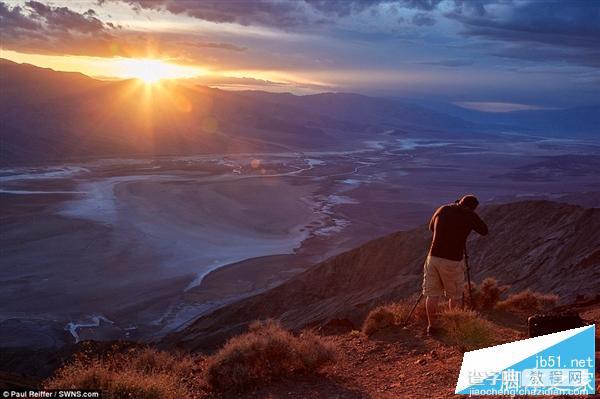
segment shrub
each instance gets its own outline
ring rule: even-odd
[[[441,315],[441,326],[445,335],[451,344],[459,346],[463,350],[471,350],[489,346],[493,344],[493,327],[491,323],[479,317],[476,312],[469,310],[454,309],[445,311]]]
[[[549,294],[544,294],[527,289],[515,294],[511,295],[505,300],[499,302],[497,306],[499,309],[521,313],[526,313],[531,314],[548,310],[556,306],[559,298],[557,295]]]
[[[370,311],[365,320],[362,327],[362,331],[367,335],[371,335],[378,331],[390,326],[394,325],[396,322],[396,315],[393,310],[391,305],[382,305],[384,306],[379,306],[374,309]]]
[[[257,384],[262,384],[290,375],[317,371],[322,366],[335,358],[335,352],[334,347],[326,343],[319,337],[311,332],[303,332],[298,338],[285,330],[276,322],[271,319],[264,322],[256,322],[251,325],[248,333],[233,337],[224,346],[221,350],[207,360],[206,380],[209,385],[217,390],[242,390]]]
[[[397,302],[379,306],[369,312],[362,326],[362,332],[367,335],[371,335],[378,331],[393,325],[397,325],[403,323],[414,305],[417,297],[411,297]],[[422,301],[415,309],[410,319],[419,321],[426,320],[426,315],[424,303],[426,301]]]
[[[471,306],[475,309],[482,310],[492,310],[498,303],[502,294],[508,290],[511,286],[507,285],[499,286],[497,280],[493,278],[486,278],[479,284],[472,283],[472,302]]]
[[[195,366],[190,357],[176,356],[149,348],[128,350],[123,353],[111,352],[101,357],[97,357],[87,354],[77,355],[74,361],[64,366],[50,379],[45,382],[44,387],[48,389],[101,389],[105,398],[113,399],[137,398],[142,399],[166,399],[185,398],[191,396],[185,384],[182,382]]]

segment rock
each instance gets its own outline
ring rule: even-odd
[[[415,364],[420,365],[425,365],[427,362],[425,358],[421,358],[416,361],[415,360]]]

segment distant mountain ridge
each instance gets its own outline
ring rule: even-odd
[[[222,343],[225,338],[243,331],[252,320],[274,317],[280,319],[287,328],[296,329],[323,324],[334,318],[347,318],[356,323],[377,303],[404,298],[420,290],[423,263],[430,241],[431,233],[423,226],[416,229],[396,233],[377,239],[327,260],[271,290],[226,306],[196,320],[187,327],[164,338],[162,344],[168,347],[175,346],[190,349],[206,349]],[[490,235],[477,238],[473,232],[469,245],[472,278],[477,282],[487,277],[495,277],[503,284],[511,284],[513,292],[529,288],[546,293],[557,293],[563,301],[571,301],[579,294],[596,295],[600,272],[600,209],[543,201],[527,201],[485,207],[480,214],[490,228]]]

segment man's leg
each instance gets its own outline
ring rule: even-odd
[[[464,263],[448,260],[444,260],[443,263],[438,266],[438,270],[444,288],[445,294],[448,299],[448,309],[451,310],[456,309],[461,307],[461,299],[464,289]]]
[[[426,298],[425,304],[428,321],[427,334],[432,335],[436,334],[437,325],[436,324],[439,299],[442,294],[443,296],[443,288],[439,273],[436,267],[436,263],[440,260],[434,257],[428,256],[425,263],[424,268],[423,294]]]
[[[455,309],[456,308],[461,308],[461,298],[454,298],[450,297],[448,301],[448,309],[451,310]]]
[[[437,327],[436,323],[437,319],[437,313],[439,300],[439,296],[428,296],[426,299],[426,310],[428,321],[428,329]]]

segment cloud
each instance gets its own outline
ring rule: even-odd
[[[530,3],[530,7],[513,8],[509,14],[501,17],[470,17],[462,15],[453,15],[465,28],[464,33],[471,36],[477,36],[495,40],[515,42],[531,42],[578,47],[595,47],[600,45],[600,3],[590,2],[571,2],[551,3],[546,1]]]
[[[265,90],[281,92],[298,91],[299,88],[301,92],[321,92],[325,90],[330,90],[334,87],[328,85],[299,82],[292,80],[278,81],[248,77],[234,77],[222,75],[212,75],[208,74],[188,79],[188,82],[199,85],[238,90]]]
[[[248,77],[234,77],[215,75],[205,75],[188,80],[198,84],[208,86],[221,87],[240,88],[263,87],[296,87],[291,84],[286,82],[279,82],[263,79],[259,79]]]
[[[95,11],[90,9],[83,13],[78,13],[71,10],[66,7],[54,7],[46,5],[37,1],[28,1],[24,4],[32,11],[31,17],[44,20],[47,28],[51,30],[59,30],[63,31],[67,30],[85,33],[96,33],[105,31],[108,28],[115,28],[111,25],[105,24],[97,18]]]
[[[124,2],[139,11],[145,9],[162,10],[178,15],[183,14],[196,18],[217,23],[236,23],[242,25],[258,25],[283,29],[302,26],[318,25],[335,22],[335,18],[341,18],[360,13],[368,9],[376,13],[376,7],[385,4],[407,9],[413,9],[418,11],[427,12],[435,10],[444,0],[291,0],[287,1],[275,0],[254,0],[234,1],[212,0],[193,1],[171,0],[110,0]],[[423,14],[416,18],[416,24],[431,25],[432,19]],[[468,8],[467,4],[460,7]],[[462,2],[467,0],[456,0]],[[103,0],[101,4],[107,1]]]
[[[458,67],[469,66],[474,64],[473,60],[463,59],[448,59],[446,60],[435,61],[425,62],[420,62],[417,64],[424,65],[440,66],[447,67]]]
[[[4,39],[6,35],[13,35],[18,34],[27,35],[28,32],[41,33],[49,33],[64,32],[90,34],[102,33],[117,27],[110,23],[104,23],[97,16],[94,10],[90,9],[82,13],[75,12],[66,7],[54,7],[46,5],[37,1],[27,1],[23,7],[15,6],[11,8],[4,2],[0,2],[0,25]]]
[[[383,3],[390,2],[383,0],[304,0],[304,2],[316,10],[326,15],[332,15],[340,17],[343,17],[362,12],[364,10]]]
[[[205,48],[219,49],[240,52],[248,50],[246,49],[248,48],[239,46],[229,43],[215,42],[193,41],[186,42],[181,42],[177,44],[186,46],[190,46],[194,47]]]
[[[539,63],[543,63],[552,62],[566,64],[573,64],[595,68],[600,68],[600,49],[591,49],[583,51],[580,49],[556,46],[546,46],[523,44],[507,46],[490,53],[491,55],[504,58],[522,60]]]
[[[498,2],[498,0],[453,0],[453,9],[452,13],[460,15],[483,16],[487,14],[486,6],[493,4]],[[511,0],[507,0],[510,2]]]
[[[80,13],[65,7],[56,7],[29,0],[22,6],[10,6],[0,0],[0,31],[3,48],[28,53],[59,55],[80,55],[106,57],[118,56],[129,57],[144,57],[153,56],[191,62],[196,59],[204,59],[209,50],[237,52],[242,52],[247,49],[231,43],[207,40],[195,34],[183,34],[164,32],[140,32],[125,30],[120,26],[100,20],[96,12],[91,9]],[[200,49],[206,49],[201,53]]]
[[[466,12],[460,6],[446,15],[463,25],[463,35],[491,40],[506,45],[494,51],[494,55],[533,61],[564,61],[590,66],[598,66],[600,43],[600,1],[576,1],[547,0],[543,1],[524,1],[510,4],[498,3],[494,13],[488,9],[482,13]]]
[[[303,24],[309,21],[302,7],[305,3],[293,1],[289,2],[262,0],[236,1],[209,0],[195,1],[165,0],[122,0],[138,10],[147,9],[164,10],[173,14],[185,14],[195,18],[218,23],[236,23],[242,25],[262,25],[280,27]]]
[[[111,54],[111,46],[115,45],[112,34],[120,29],[112,23],[104,23],[99,19],[94,11],[90,9],[82,13],[75,12],[66,7],[55,7],[46,5],[36,1],[27,1],[23,7],[15,6],[11,8],[4,2],[0,2],[0,33],[2,37],[2,47],[19,51],[47,53],[91,55],[99,54],[104,55]]]
[[[0,2],[0,26],[4,39],[4,34],[9,32],[12,33],[19,30],[34,30],[41,29],[41,23],[38,21],[30,18],[23,13],[23,9],[19,6],[17,6],[10,8],[4,2]]]
[[[412,21],[413,25],[422,26],[431,26],[435,24],[436,20],[432,17],[427,14],[423,13],[417,13],[413,16]]]
[[[518,111],[551,109],[553,108],[536,105],[516,103],[496,102],[454,102],[461,107],[474,110],[486,112],[493,112],[498,113]]]
[[[437,8],[442,1],[443,0],[399,0],[394,2],[398,6],[410,9],[415,9],[425,11],[431,11]]]

